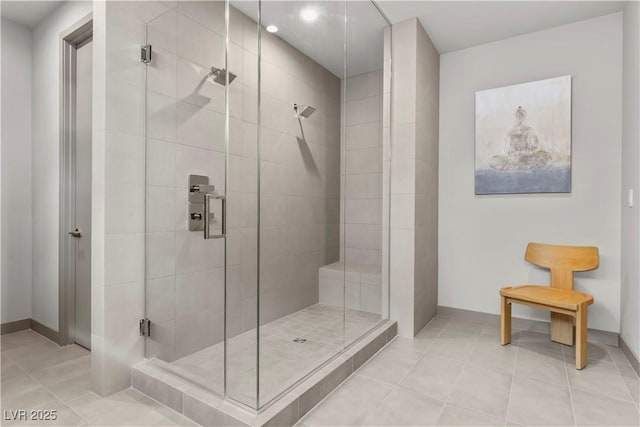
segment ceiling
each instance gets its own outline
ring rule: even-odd
[[[262,26],[274,25],[278,27],[277,35],[327,69],[338,77],[351,76],[383,68],[383,30],[388,24],[373,5],[368,1],[350,1],[346,3],[338,1],[296,0],[297,1],[263,0],[260,12]],[[257,22],[257,2],[253,1],[231,0],[231,5]],[[318,16],[314,22],[305,22],[301,17],[306,10],[314,10]],[[346,53],[345,49],[345,16],[347,16],[349,25],[346,34]],[[347,59],[345,63],[345,52]]]
[[[438,51],[442,54],[520,35],[621,11],[626,3],[621,1],[432,1],[380,0],[376,2],[391,23],[397,23],[415,17],[419,19]],[[344,41],[345,3],[338,1],[299,0],[293,1],[263,0],[261,10],[263,26],[274,24],[280,29],[276,34],[339,77],[349,76],[382,68],[382,53],[383,29],[386,25],[386,21],[369,1],[348,1],[346,5],[346,15],[348,19],[346,71],[344,64]],[[231,0],[232,5],[255,20],[257,19],[257,1]],[[301,12],[310,6],[319,12],[319,19],[312,23],[302,22]]]
[[[12,1],[2,0],[0,3],[0,9],[2,17],[26,26],[32,28],[33,28],[45,17],[50,14],[59,6],[64,2],[51,0],[49,1]]]
[[[404,1],[382,0],[377,3],[393,24],[414,17],[418,17],[422,25],[441,54],[558,26],[616,12],[622,10],[625,2],[619,1]]]
[[[615,12],[622,10],[625,2],[616,1],[428,1],[380,0],[376,3],[393,24],[417,16],[441,54],[450,52]],[[263,0],[261,10],[263,26],[274,24],[280,29],[276,34],[339,77],[349,76],[382,68],[382,49],[383,31],[387,23],[369,1],[349,1],[345,3],[337,1],[299,0],[294,1],[278,0]],[[1,0],[0,5],[2,17],[32,28],[64,2],[60,1],[13,1]],[[231,0],[231,4],[253,19],[257,17],[256,1]],[[303,22],[299,15],[309,6],[318,12],[318,19],[312,23]],[[345,48],[345,12],[348,19],[348,25],[346,49],[347,62],[344,66]]]

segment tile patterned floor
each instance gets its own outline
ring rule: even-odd
[[[573,348],[551,343],[546,335],[525,331],[514,331],[512,345],[504,347],[499,346],[497,325],[474,323],[438,316],[414,339],[397,338],[380,352],[300,421],[299,426],[387,426],[391,425],[526,426],[548,425],[563,426],[639,426],[640,381],[619,348],[593,342],[589,344],[589,364],[582,372],[574,369]],[[179,414],[132,389],[102,399],[90,390],[90,354],[79,346],[60,347],[30,330],[2,336],[1,406],[3,415],[7,409],[56,409],[59,417],[55,422],[14,422],[2,420],[1,425],[130,426],[189,426],[196,425]]]
[[[260,405],[268,402],[304,376],[343,349],[345,344],[361,336],[380,322],[381,315],[355,310],[343,310],[327,305],[315,304],[260,327]],[[256,381],[256,337],[255,330],[251,330],[230,339],[228,343],[228,395],[245,404],[255,407]],[[177,360],[169,364],[177,373],[202,385],[217,393],[222,395],[224,344],[220,343]],[[297,338],[307,339],[302,343],[292,342]]]
[[[639,395],[640,383],[637,375],[619,348],[590,341],[588,349],[589,365],[581,371],[575,370],[573,348],[550,342],[547,335],[525,331],[514,331],[512,345],[500,347],[498,324],[475,323],[438,316],[413,339],[397,338],[382,350],[300,421],[299,426],[438,426],[639,426]]]
[[[28,330],[1,336],[1,415],[0,424],[4,426],[20,425],[43,426],[192,426],[196,424],[170,409],[130,388],[107,398],[101,398],[91,391],[90,354],[86,349],[76,345],[62,347],[31,331]],[[37,420],[15,421],[5,419],[10,417],[9,410],[56,410],[57,416],[56,421],[43,421]]]

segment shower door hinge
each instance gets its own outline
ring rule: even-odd
[[[148,44],[146,45],[141,46],[141,62],[147,64],[151,62],[152,58],[152,45]]]
[[[149,319],[145,318],[144,318],[139,321],[139,326],[140,336],[150,336],[150,332],[151,324]]]

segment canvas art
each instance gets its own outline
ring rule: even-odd
[[[475,100],[476,104],[475,141],[476,145],[475,194],[555,193],[567,193],[571,191],[571,75],[555,78],[476,92]]]

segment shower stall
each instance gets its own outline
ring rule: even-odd
[[[178,1],[175,7],[146,24],[142,58],[146,65],[146,262],[145,279],[146,319],[141,323],[147,359],[167,372],[247,408],[260,410],[342,352],[388,318],[389,193],[390,79],[389,23],[371,1]]]

